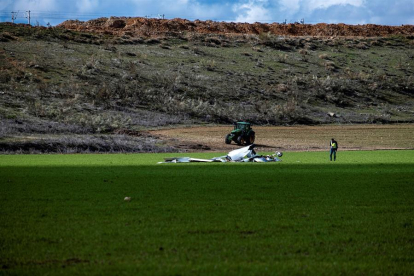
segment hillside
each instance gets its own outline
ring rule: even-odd
[[[236,120],[244,120],[261,125],[323,124],[338,123],[391,123],[414,122],[414,35],[413,26],[392,27],[371,25],[357,26],[317,24],[319,25],[242,24],[176,20],[109,18],[85,22],[68,21],[55,28],[32,27],[20,24],[0,23],[0,32],[0,152],[62,152],[171,151],[178,150],[165,145],[162,140],[147,133],[148,129],[199,124],[228,124]],[[289,30],[284,33],[273,30]]]

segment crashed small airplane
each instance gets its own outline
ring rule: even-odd
[[[226,156],[216,157],[209,159],[203,159],[186,157],[182,157],[164,158],[164,162],[160,162],[157,164],[166,163],[178,163],[201,162],[279,162],[283,160],[279,159],[283,154],[279,152],[274,153],[276,154],[263,156],[264,155],[257,155],[254,149],[256,145],[252,144],[252,145],[235,150],[229,152]]]

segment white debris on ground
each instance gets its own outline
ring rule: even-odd
[[[279,159],[283,154],[280,152],[270,155],[258,155],[254,150],[255,144],[245,147],[229,152],[226,156],[216,157],[209,159],[205,159],[185,157],[180,157],[164,158],[164,162],[158,162],[158,164],[165,163],[178,163],[201,162],[279,162],[283,160]]]

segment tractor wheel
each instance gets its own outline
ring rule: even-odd
[[[237,144],[239,145],[243,145],[245,141],[244,140],[241,134],[237,139]]]
[[[225,143],[227,144],[231,144],[231,135],[229,134],[227,134],[225,139]]]
[[[255,139],[255,135],[253,134],[254,135],[250,135],[248,139],[248,143],[249,145],[254,143]]]

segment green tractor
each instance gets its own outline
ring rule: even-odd
[[[255,133],[251,127],[251,124],[246,122],[236,122],[238,123],[234,123],[234,130],[230,133],[226,135],[225,139],[225,143],[230,145],[231,141],[233,141],[239,145],[249,145],[254,143],[255,139]]]

